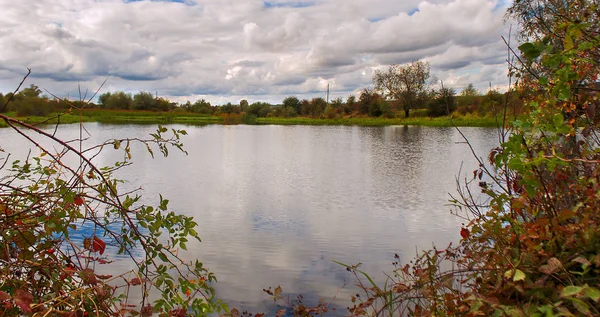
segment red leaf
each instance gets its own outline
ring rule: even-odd
[[[28,313],[32,312],[31,308],[30,306],[33,299],[33,296],[29,293],[20,289],[15,292],[13,299],[15,303],[23,312]]]
[[[104,253],[106,246],[105,242],[96,236],[94,236],[93,240],[92,249],[94,252],[98,252],[102,255]]]
[[[132,278],[134,279],[130,280],[130,283],[132,286],[136,286],[141,284],[141,283],[140,279],[136,277],[137,278]]]
[[[74,198],[74,204],[78,206],[80,206],[84,204],[84,200],[82,196],[80,195],[76,195]]]
[[[10,295],[3,291],[0,291],[0,301],[6,301],[10,299],[11,299]]]
[[[470,233],[468,229],[463,227],[462,229],[461,227],[460,234],[463,239],[467,239],[469,237]]]

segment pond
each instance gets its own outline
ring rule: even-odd
[[[408,126],[371,127],[328,126],[271,126],[225,125],[191,126],[174,125],[168,127],[188,130],[183,142],[189,156],[173,150],[168,158],[150,158],[141,147],[134,150],[134,164],[119,172],[118,177],[127,180],[130,188],[142,187],[144,198],[156,204],[159,193],[170,200],[171,209],[195,217],[203,243],[189,243],[186,259],[198,258],[218,277],[218,297],[242,309],[265,310],[271,299],[261,289],[281,285],[285,294],[304,294],[309,301],[319,297],[329,300],[337,294],[334,303],[346,308],[350,294],[356,293],[352,276],[333,260],[352,265],[362,263],[361,268],[380,281],[393,269],[394,254],[399,254],[401,262],[408,262],[419,251],[435,245],[442,247],[459,240],[462,219],[450,214],[449,193],[455,192],[457,174],[467,178],[478,165],[457,129]],[[91,136],[87,144],[117,137],[145,137],[157,128],[152,125],[110,125],[89,123],[84,126]],[[478,154],[483,157],[498,143],[497,130],[486,128],[461,128]],[[9,129],[0,129],[1,148],[23,153],[24,140]],[[108,165],[120,158],[120,153],[108,151],[96,158],[97,165]],[[77,138],[79,125],[59,126],[59,136],[69,139]]]

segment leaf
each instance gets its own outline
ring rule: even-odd
[[[524,54],[524,56],[530,59],[535,59],[540,56],[541,52],[534,44],[530,43],[524,43],[518,47],[520,51]]]
[[[97,284],[98,282],[95,275],[94,270],[90,269],[89,267],[78,272],[79,277],[80,277],[85,284]]]
[[[130,280],[130,284],[133,286],[136,286],[141,284],[141,280],[140,279],[136,277],[137,278],[134,278]]]
[[[576,298],[569,298],[575,308],[581,313],[585,315],[589,315],[589,305],[587,304],[583,301]]]
[[[6,301],[11,299],[10,295],[7,293],[3,291],[0,291],[0,301]]]
[[[102,255],[104,253],[106,246],[105,242],[96,236],[94,236],[93,239],[92,247],[92,251],[97,252],[98,252]]]
[[[582,292],[583,291],[583,287],[579,286],[566,286],[561,292],[560,296],[563,297],[568,297],[576,295]]]
[[[467,239],[469,237],[470,233],[468,229],[463,227],[462,229],[461,227],[460,234],[463,239]]]
[[[520,281],[525,279],[526,278],[526,274],[522,271],[517,269],[516,271],[515,269],[515,273],[513,277],[513,281]]]
[[[89,238],[85,238],[83,242],[84,248],[87,250],[92,250],[91,248],[92,240]]]
[[[561,269],[563,267],[561,261],[554,257],[549,259],[546,265],[541,265],[540,270],[541,272],[549,275],[554,273]]]
[[[274,296],[273,294],[274,300],[277,300],[282,298],[281,292],[282,294],[282,288],[279,286],[277,286],[274,290]]]
[[[15,292],[13,299],[15,303],[23,312],[28,313],[32,312],[30,305],[31,305],[33,298],[31,294],[26,291],[20,289]]]
[[[518,269],[512,270],[512,269],[505,272],[504,275],[505,278],[512,278],[513,281],[520,281],[525,279],[526,278],[526,274],[522,271]]]
[[[81,195],[76,195],[74,198],[74,204],[78,206],[80,206],[84,204],[84,200]]]
[[[596,302],[600,301],[600,290],[599,290],[596,288],[590,287],[586,287],[584,290],[584,294],[589,298]]]
[[[591,262],[585,258],[581,256],[578,257],[572,260],[572,262],[580,263],[585,268],[589,267],[591,264]]]

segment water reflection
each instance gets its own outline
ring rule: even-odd
[[[394,252],[400,254],[403,261],[408,261],[418,250],[459,240],[460,220],[451,215],[447,206],[448,193],[454,191],[456,174],[464,161],[466,172],[478,167],[461,137],[453,128],[433,128],[405,126],[377,128],[354,127],[280,126],[226,126],[212,125],[203,127],[172,126],[186,129],[189,134],[184,140],[188,156],[173,152],[171,157],[151,159],[142,147],[133,149],[135,164],[130,168],[120,171],[117,176],[131,181],[124,186],[144,188],[145,203],[157,203],[159,192],[169,198],[173,209],[194,216],[199,224],[203,243],[191,243],[185,256],[189,259],[200,258],[217,276],[219,297],[249,309],[260,309],[270,300],[261,290],[269,286],[281,285],[285,291],[329,298],[344,284],[349,285],[337,296],[346,302],[348,294],[355,293],[351,276],[332,260],[350,264],[363,263],[362,268],[382,280],[381,270],[390,271]],[[122,136],[141,137],[154,130],[154,126],[139,126],[88,124],[87,128],[92,135],[90,142]],[[494,129],[466,128],[462,130],[482,156],[495,145],[497,139]],[[109,151],[98,158],[99,165],[107,165],[122,157],[120,153]],[[70,128],[66,125],[61,133],[68,134]]]

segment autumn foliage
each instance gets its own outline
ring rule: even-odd
[[[55,134],[0,113],[0,118],[17,134],[22,137],[24,149],[29,145],[33,150],[20,160],[0,148],[0,316],[121,316],[130,315],[153,316],[197,316],[225,310],[225,305],[215,299],[212,283],[216,278],[199,261],[185,262],[178,255],[179,250],[185,250],[189,239],[199,239],[194,220],[169,210],[168,201],[161,196],[157,206],[141,205],[138,191],[121,193],[121,181],[114,178],[114,172],[131,164],[131,147],[137,144],[148,150],[151,156],[156,152],[166,156],[172,148],[183,150],[180,138],[186,131],[161,127],[147,139],[116,139],[86,147],[83,135],[69,142],[57,138]],[[101,151],[122,151],[123,159],[109,166],[97,166],[94,161]],[[130,262],[136,269],[122,272],[114,265],[117,260]]]
[[[512,57],[508,60],[512,86],[508,94],[523,96],[531,114],[513,122],[506,119],[499,129],[500,146],[491,151],[468,179],[460,180],[459,189],[452,201],[458,216],[465,218],[465,225],[460,231],[460,245],[425,251],[407,265],[395,261],[396,268],[384,285],[377,285],[357,267],[346,267],[355,275],[363,295],[351,298],[354,304],[350,309],[351,315],[405,316],[600,316],[600,310],[600,118],[599,85],[600,65],[600,35],[598,25],[598,7],[596,1],[541,1],[515,1],[508,14],[521,25],[521,42],[517,49],[507,42]]]

